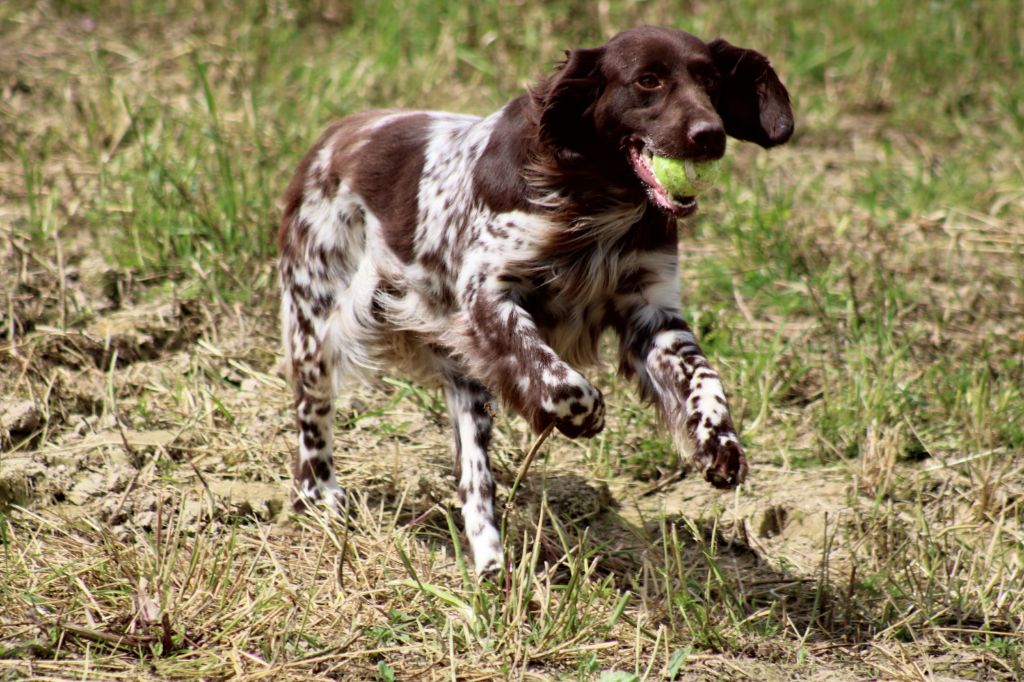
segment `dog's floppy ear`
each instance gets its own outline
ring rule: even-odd
[[[593,123],[589,119],[590,110],[595,105],[604,83],[600,68],[600,60],[604,53],[604,47],[568,50],[565,60],[557,71],[533,91],[533,99],[539,114],[539,133],[542,139],[557,148],[580,151],[588,132],[593,131]]]
[[[755,51],[734,46],[722,39],[716,39],[708,45],[716,66],[722,77],[720,93],[716,107],[724,123],[726,132],[735,138],[754,142],[766,148],[786,143],[792,134],[794,123],[788,92],[765,56]]]

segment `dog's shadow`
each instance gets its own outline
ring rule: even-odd
[[[533,571],[544,574],[552,583],[567,585],[576,581],[582,571],[598,578],[611,577],[618,589],[641,601],[650,615],[660,622],[705,622],[707,626],[700,640],[707,648],[717,649],[729,646],[720,633],[747,635],[783,630],[798,631],[805,642],[855,643],[863,638],[857,606],[847,589],[829,584],[827,569],[811,575],[787,569],[743,539],[746,534],[720,525],[716,518],[694,518],[678,515],[633,520],[613,498],[606,485],[572,473],[527,476],[511,502],[504,496],[510,483],[497,472],[500,486],[495,511],[502,525],[508,561],[515,567],[527,562]],[[397,522],[418,542],[455,554],[451,523],[462,533],[461,517],[451,504],[436,504],[425,509],[411,505],[401,511]],[[389,503],[371,493],[372,506]],[[462,548],[469,549],[464,536],[459,539]]]

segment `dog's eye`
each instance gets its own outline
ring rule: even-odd
[[[637,79],[636,83],[641,89],[648,90],[653,90],[657,89],[662,85],[662,81],[656,76],[652,74],[644,74]]]
[[[700,86],[707,92],[712,94],[716,93],[719,88],[719,80],[717,76],[709,72],[703,72],[695,74],[695,79]]]

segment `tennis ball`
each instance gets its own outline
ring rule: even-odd
[[[686,196],[691,197],[702,193],[714,186],[718,179],[720,172],[720,165],[718,160],[697,161],[672,159],[664,157],[654,156],[652,166],[655,177],[662,186],[673,196],[679,197]]]

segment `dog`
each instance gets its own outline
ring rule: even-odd
[[[653,175],[651,155],[698,160],[720,159],[726,150],[726,135],[768,148],[788,141],[794,128],[789,94],[765,56],[718,39],[708,43],[681,31],[647,26],[624,31],[600,47],[571,50],[553,73],[488,118],[436,112],[384,110],[357,113],[332,124],[302,160],[286,193],[278,238],[284,359],[294,390],[299,444],[293,467],[295,509],[344,503],[332,461],[333,396],[351,381],[369,381],[383,370],[404,372],[419,381],[443,386],[454,434],[455,473],[466,533],[478,575],[505,566],[494,510],[495,486],[488,461],[495,398],[523,417],[538,434],[552,424],[568,438],[592,437],[604,427],[603,395],[578,370],[597,361],[600,334],[609,327],[617,334],[620,373],[635,379],[641,395],[655,404],[680,453],[691,460],[713,486],[728,489],[744,481],[748,468],[720,382],[681,313],[676,222],[697,210],[696,197],[672,197]]]

